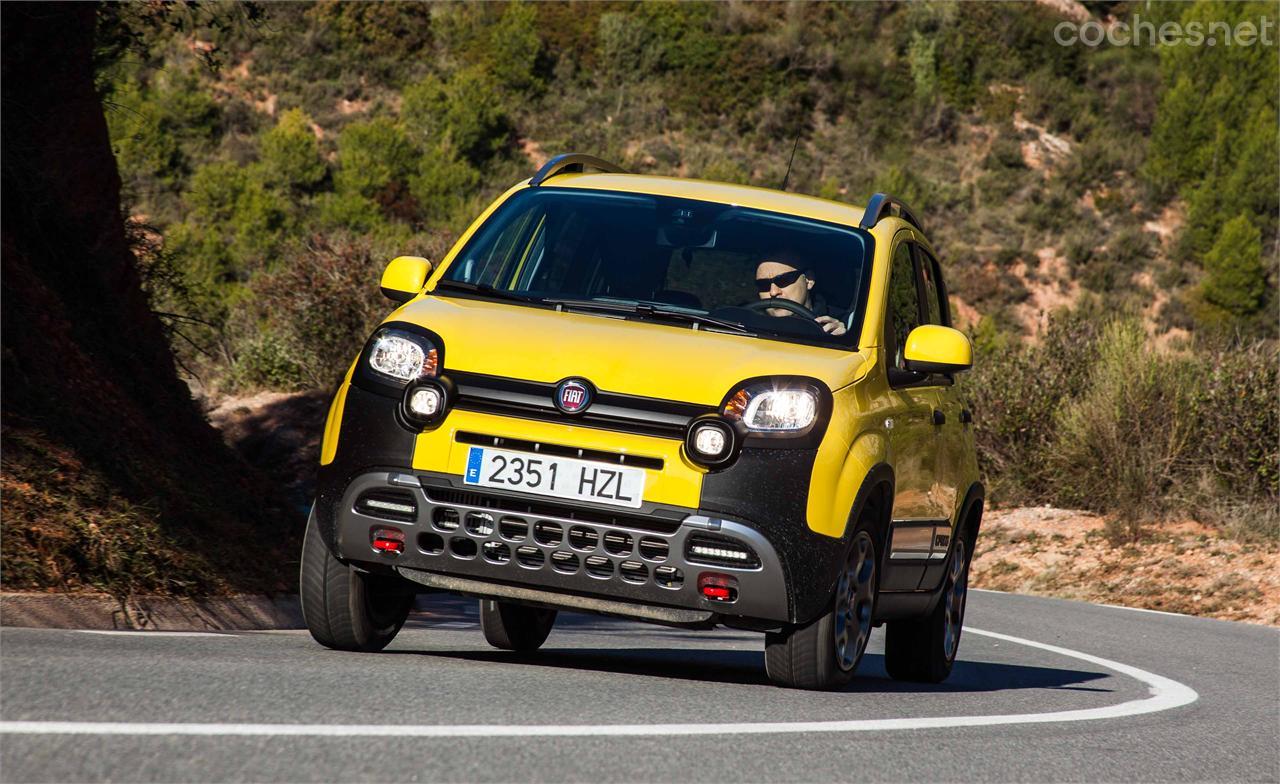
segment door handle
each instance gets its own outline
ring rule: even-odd
[[[972,423],[973,419],[971,412],[967,409],[963,409],[960,414],[960,419],[961,423],[967,424]]]
[[[945,424],[946,420],[945,414],[942,410],[935,408],[933,411],[933,424],[939,426]]]

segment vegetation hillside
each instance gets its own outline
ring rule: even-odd
[[[557,152],[588,151],[637,171],[779,187],[798,138],[788,189],[859,204],[880,189],[916,206],[943,255],[957,319],[975,336],[980,362],[966,382],[976,414],[989,486],[1005,502],[1071,504],[1117,515],[1117,536],[1138,537],[1143,523],[1189,514],[1248,536],[1275,536],[1277,496],[1277,282],[1280,234],[1277,46],[1060,46],[1053,29],[1064,20],[1244,21],[1276,16],[1274,3],[1055,3],[324,3],[105,5],[99,8],[97,78],[122,183],[122,198],[146,292],[163,321],[182,374],[210,407],[227,394],[330,387],[387,306],[375,286],[382,263],[401,252],[438,258],[491,199]]]

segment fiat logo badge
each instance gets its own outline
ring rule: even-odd
[[[577,379],[567,379],[557,385],[553,401],[557,409],[567,414],[576,414],[585,411],[592,401],[592,391],[590,386],[585,380]]]

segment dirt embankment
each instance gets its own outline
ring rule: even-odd
[[[1280,546],[1273,543],[1246,543],[1223,537],[1216,529],[1192,521],[1148,527],[1138,541],[1116,541],[1109,534],[1106,518],[1087,513],[1040,506],[989,511],[985,516],[971,573],[973,587],[1036,594],[1280,626]]]

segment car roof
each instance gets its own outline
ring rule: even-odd
[[[842,225],[857,227],[864,214],[863,208],[822,198],[759,187],[685,178],[630,174],[598,173],[561,173],[544,181],[540,187],[563,187],[649,194],[736,205],[819,220]]]

